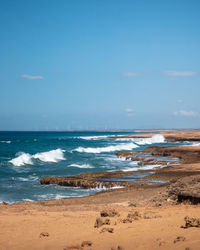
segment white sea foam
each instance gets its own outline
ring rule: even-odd
[[[65,160],[64,155],[65,150],[59,149],[55,149],[57,150],[53,150],[46,152],[38,153],[34,155],[31,155],[27,153],[22,152],[19,156],[9,161],[11,163],[15,166],[22,166],[27,164],[32,165],[33,163],[33,159],[39,159],[40,161],[47,162],[57,162],[63,160]]]
[[[127,171],[131,171],[146,170],[153,169],[157,167],[161,167],[161,165],[145,165],[147,166],[137,167],[129,167],[122,169],[121,170],[125,172]]]
[[[135,148],[139,147],[135,144],[133,143],[130,143],[126,144],[120,144],[111,146],[103,147],[94,148],[88,147],[89,148],[79,147],[73,151],[88,153],[95,153],[110,152],[122,150],[130,150],[134,148]]]
[[[38,159],[44,162],[57,162],[63,160],[65,160],[64,155],[65,150],[57,149],[56,150],[52,150],[47,152],[39,153],[36,154],[32,156],[33,158]]]
[[[1,143],[5,143],[10,144],[12,142],[10,141],[1,141]]]
[[[39,177],[37,176],[28,176],[27,178],[21,177],[16,178],[18,179],[18,180],[26,182],[27,181],[35,181],[39,180]]]
[[[101,191],[105,190],[112,189],[124,188],[124,186],[116,185],[112,187],[106,187],[101,184],[97,187],[95,188],[91,188],[88,190],[93,191],[93,190],[96,191]]]
[[[200,143],[194,143],[190,146],[200,146]],[[188,146],[188,145],[187,144],[187,146]]]
[[[22,200],[25,202],[29,202],[34,201],[30,199],[26,199],[26,198]]]
[[[18,176],[18,180],[23,181],[29,181],[29,178],[19,177]]]
[[[100,136],[84,136],[76,137],[74,138],[78,138],[86,140],[99,140],[106,139],[111,137],[122,136],[120,135],[102,135]]]
[[[78,137],[78,138],[86,140],[99,140],[104,139],[110,137],[106,135],[104,136],[82,136]]]
[[[124,141],[132,141],[139,145],[154,144],[159,143],[163,143],[165,142],[165,138],[164,136],[160,134],[157,134],[155,135],[150,138],[119,138],[115,140]]]
[[[106,157],[105,160],[109,161],[113,162],[111,161],[123,162],[124,161],[129,162],[132,160],[130,159],[126,159],[126,157],[120,157],[122,156],[118,157],[115,156],[115,155],[112,157]]]
[[[88,169],[95,168],[89,164],[72,164],[68,167],[72,167],[83,168],[87,168],[85,169],[90,168]]]
[[[54,199],[58,199],[67,198],[67,196],[65,195],[56,194],[54,198]]]
[[[11,160],[9,162],[16,166],[21,166],[27,164],[32,165],[33,163],[31,158],[33,157],[29,154],[28,153],[24,153],[22,152],[18,157],[14,158]]]

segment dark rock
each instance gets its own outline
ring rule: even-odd
[[[114,209],[110,209],[106,210],[102,210],[100,213],[101,217],[110,217],[119,216],[119,213]]]
[[[189,202],[192,204],[196,204],[200,203],[200,175],[195,175],[197,176],[190,176],[179,179],[175,182],[170,185],[168,193],[170,197],[174,198],[172,199],[176,198],[178,202]]]
[[[124,218],[126,219],[122,219],[121,222],[124,223],[132,223],[134,221],[130,218]]]
[[[99,188],[104,187],[109,188],[117,186],[121,186],[126,187],[133,185],[130,182],[126,181],[105,181],[101,179],[103,178],[107,178],[124,175],[125,174],[120,172],[122,171],[117,171],[113,173],[106,172],[96,173],[84,173],[77,175],[79,176],[65,177],[45,177],[40,180],[41,185],[57,184],[58,185],[62,186],[79,187],[87,189],[88,188]]]
[[[101,227],[103,225],[110,225],[110,219],[108,219],[102,220],[101,218],[97,218],[95,223],[94,227],[97,228]]]
[[[132,223],[134,219],[135,220],[139,220],[137,219],[141,218],[141,214],[137,211],[130,213],[127,215],[127,218],[121,220],[122,223]]]
[[[82,247],[78,245],[73,245],[75,246],[68,246],[63,249],[64,250],[82,250]]]
[[[39,237],[41,238],[44,237],[49,237],[49,233],[47,232],[41,232]]]
[[[119,247],[118,245],[117,250],[125,250],[120,246]]]
[[[174,243],[176,243],[180,241],[185,241],[186,238],[182,236],[178,236],[174,241]]]
[[[4,201],[1,203],[4,205],[8,205],[10,204]]]
[[[113,233],[114,232],[114,228],[104,228],[99,232],[101,233],[106,232]]]
[[[81,247],[87,247],[92,246],[92,242],[90,241],[83,241],[81,245]]]
[[[137,220],[142,217],[140,213],[138,211],[134,211],[134,212],[129,213],[127,217],[128,218],[132,219],[133,220]]]
[[[132,207],[136,207],[137,206],[136,203],[129,203],[128,207],[129,206]]]
[[[184,228],[195,227],[200,227],[200,219],[196,218],[194,218],[186,216],[184,219],[185,220],[185,224]]]
[[[111,248],[111,250],[123,250],[125,249],[120,246],[117,246],[117,248]]]

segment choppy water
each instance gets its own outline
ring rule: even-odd
[[[128,134],[134,134],[125,132],[0,132],[0,201],[15,202],[20,201],[37,200],[52,199],[56,198],[80,196],[91,194],[98,191],[97,189],[88,190],[77,188],[61,187],[53,185],[47,186],[41,186],[39,181],[42,177],[49,176],[69,176],[76,175],[82,172],[89,172],[110,171],[121,170],[126,171],[131,170],[135,170],[142,167],[137,165],[137,162],[127,161],[121,158],[117,158],[113,152],[123,150],[141,150],[147,146],[152,145],[170,145],[165,142],[163,137],[159,135],[148,139],[124,139],[110,140],[109,136],[116,136]],[[153,166],[144,166],[144,168],[150,168]]]

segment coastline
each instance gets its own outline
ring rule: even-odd
[[[142,177],[141,182],[135,183],[128,187],[103,191],[92,195],[78,198],[68,198],[56,200],[26,202],[22,202],[9,205],[5,203],[0,204],[1,228],[3,228],[0,235],[1,249],[114,249],[187,249],[198,249],[200,242],[198,235],[200,229],[196,227],[185,229],[181,228],[184,224],[184,217],[188,216],[196,218],[200,218],[200,206],[198,201],[194,206],[194,198],[200,197],[197,191],[197,185],[200,179],[200,162],[199,157],[200,147],[182,147],[181,152],[177,146],[173,151],[168,152],[168,156],[179,157],[181,162],[177,165],[169,165],[163,168],[154,169],[153,174]],[[100,216],[100,212],[106,209],[115,209],[121,216],[109,217],[110,225],[104,225],[97,229],[94,226],[96,219]],[[187,132],[178,132],[172,139],[180,139],[180,133],[182,133],[182,140],[188,139],[198,141],[200,131]],[[150,147],[145,150],[155,154],[166,154],[166,150],[161,147]],[[127,220],[128,214],[136,212],[140,214],[137,219],[131,222]],[[148,184],[149,180],[155,181],[160,180],[166,181],[166,183]],[[80,246],[85,241],[91,241],[93,245],[88,245]],[[104,228],[113,228],[113,232],[104,231],[100,232]],[[141,170],[137,173],[151,172],[152,170]],[[133,171],[127,172],[123,175],[130,175]],[[177,237],[182,237],[181,240],[176,241]],[[186,189],[188,194],[183,196]],[[179,200],[181,194],[183,199]],[[118,173],[117,177],[123,174]],[[189,187],[188,183],[193,183]]]

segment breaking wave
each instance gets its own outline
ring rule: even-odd
[[[77,138],[85,140],[98,140],[107,139],[111,137],[122,136],[120,135],[116,135],[112,134],[114,135],[108,135],[94,136],[80,136],[75,138]]]
[[[200,143],[194,143],[192,144],[190,145],[192,146],[200,146]]]
[[[15,166],[22,166],[27,164],[32,165],[33,163],[33,159],[39,159],[40,161],[47,162],[57,162],[63,160],[65,160],[64,155],[65,150],[59,149],[55,149],[57,150],[53,150],[46,152],[39,153],[32,155],[27,153],[21,152],[19,156],[9,161],[11,163]]]
[[[107,136],[83,136],[77,137],[84,140],[96,140],[105,139],[109,137],[110,136],[105,135]]]
[[[71,164],[70,167],[84,168],[88,169],[95,168],[89,164]]]
[[[124,141],[132,141],[139,145],[153,144],[160,143],[164,143],[165,141],[165,137],[163,135],[159,134],[155,135],[150,138],[119,138],[115,140]]]
[[[1,141],[1,143],[5,143],[10,144],[12,142],[10,141]]]
[[[32,165],[33,163],[31,158],[32,156],[30,154],[26,153],[20,153],[20,155],[18,157],[14,158],[11,160],[9,162],[16,166],[21,166],[27,164]]]
[[[95,153],[110,152],[122,150],[133,150],[131,149],[139,147],[135,144],[133,143],[130,143],[126,144],[121,144],[113,146],[102,147],[92,148],[90,147],[86,148],[82,147],[78,147],[78,148],[73,151],[75,151],[83,153],[83,152],[86,153]]]

